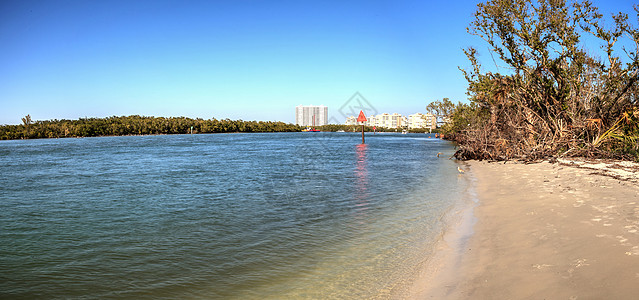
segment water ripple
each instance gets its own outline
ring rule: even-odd
[[[0,298],[220,298],[241,299],[318,298],[337,299],[387,297],[410,283],[414,271],[429,253],[429,246],[442,230],[441,217],[461,195],[452,161],[436,159],[436,152],[451,153],[452,145],[420,135],[377,135],[367,138],[368,145],[359,145],[358,135],[346,133],[237,134],[94,138],[0,142]]]

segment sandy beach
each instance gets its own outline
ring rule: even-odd
[[[470,171],[460,176],[475,176],[478,203],[474,208],[472,219],[460,215],[457,230],[451,230],[440,245],[439,254],[417,282],[413,298],[422,299],[636,299],[639,292],[639,179],[635,163],[602,163],[562,161],[554,164],[546,162],[533,164],[470,162]],[[472,236],[466,231],[470,221],[472,229]]]

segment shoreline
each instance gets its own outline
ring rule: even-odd
[[[559,165],[546,162],[533,164],[470,162],[472,175],[476,178],[476,191],[480,202],[472,211],[477,220],[467,244],[459,247],[447,240],[462,230],[463,221],[453,224],[440,243],[437,254],[428,265],[427,276],[420,277],[416,282],[412,299],[517,299],[528,298],[577,299],[588,298],[633,299],[639,291],[639,174],[636,163],[598,162],[561,161]],[[611,169],[626,167],[626,169],[612,174],[615,178],[610,176]]]
[[[471,240],[474,233],[474,228],[477,221],[474,211],[480,203],[477,193],[477,179],[468,163],[461,163],[466,173],[457,175],[469,181],[465,193],[443,218],[445,229],[433,246],[433,255],[427,261],[410,288],[408,299],[442,299],[448,296],[450,290],[454,288],[457,272],[462,266],[463,251]]]

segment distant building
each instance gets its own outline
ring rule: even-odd
[[[398,120],[398,127],[406,128],[408,125],[408,118],[405,116],[400,116],[400,118]]]
[[[372,127],[389,128],[399,128],[407,126],[408,122],[408,119],[400,114],[396,113],[392,114],[384,113],[383,114],[373,115],[368,116],[366,122],[364,122],[364,125]],[[356,117],[351,116],[346,119],[345,125],[357,125]]]
[[[372,115],[368,117],[366,122],[365,123],[366,126],[377,127],[379,127],[378,118],[374,115]]]
[[[430,114],[414,113],[416,114],[409,115],[408,118],[408,128],[410,129],[427,128],[436,129],[437,125],[436,118],[434,115]]]
[[[380,127],[389,128],[398,128],[403,127],[406,123],[404,119],[405,119],[401,114],[395,113],[392,114],[384,113],[376,117],[378,126]]]
[[[318,106],[308,105],[310,106],[298,105],[295,110],[295,124],[302,126],[320,126],[328,124],[328,107],[323,105]]]
[[[424,117],[426,120],[426,128],[436,129],[437,127],[437,118],[435,115],[428,113],[424,115]]]
[[[383,113],[376,116],[376,122],[378,127],[388,128],[392,128],[391,123],[392,125],[390,113],[389,115],[388,113]]]

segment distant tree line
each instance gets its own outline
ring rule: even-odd
[[[33,121],[29,115],[22,118],[23,124],[19,125],[6,125],[0,126],[0,140],[50,138],[112,136],[135,135],[174,134],[201,133],[255,132],[296,132],[301,131],[302,127],[281,122],[232,120],[228,119],[218,120],[214,118],[207,120],[198,118],[194,119],[183,117],[150,117],[134,115],[130,116],[116,116],[104,118],[83,118],[76,120],[61,120]]]
[[[454,104],[447,99],[429,104],[429,109],[440,112],[448,123],[442,127],[445,135],[457,141],[461,147],[455,155],[459,159],[520,160],[528,161],[566,156],[594,157],[639,160],[639,30],[636,26],[639,16],[639,5],[634,6],[635,11],[630,22],[628,15],[621,13],[613,15],[611,23],[604,24],[603,16],[589,1],[539,0],[489,0],[479,5],[467,32],[485,41],[498,72],[487,72],[481,67],[476,48],[467,48],[465,52],[472,67],[468,70],[461,69],[469,84],[468,93],[471,102]]]

